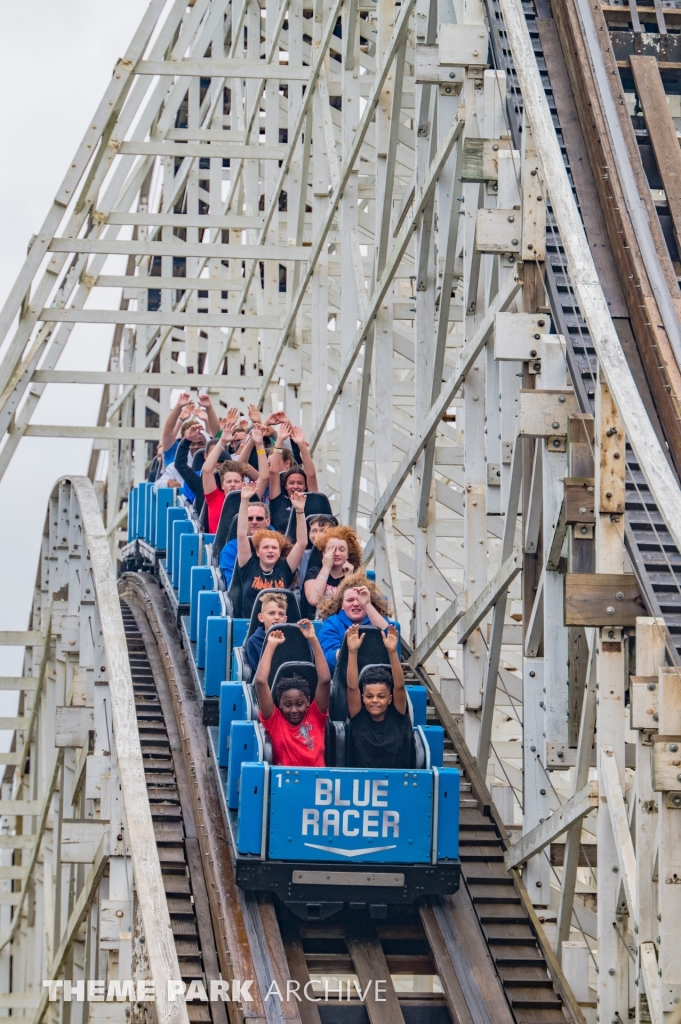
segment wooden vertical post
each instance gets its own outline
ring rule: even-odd
[[[640,969],[642,944],[654,942],[658,934],[657,913],[657,886],[653,883],[655,847],[659,817],[658,800],[653,790],[651,734],[636,730],[636,781],[635,830],[637,907],[635,927],[640,978],[636,996],[636,1021],[640,1023],[642,997],[646,995],[643,974]],[[665,659],[665,624],[662,618],[639,617],[636,621],[636,676],[656,676]]]
[[[360,296],[358,290],[358,277],[363,281],[363,267],[356,267],[354,245],[356,241],[358,221],[358,166],[351,172],[340,203],[339,220],[341,243],[341,277],[343,298],[340,311],[340,345],[341,359],[345,358],[354,337],[360,317]],[[359,26],[358,7],[349,0],[343,5],[342,22],[344,58],[342,74],[343,84],[342,126],[342,153],[344,158],[352,146],[360,117],[360,95]],[[353,445],[340,445],[340,506],[341,522],[355,523],[356,509],[351,507],[355,455]],[[342,437],[357,437],[357,375],[352,372],[339,399],[340,421]],[[347,59],[351,36],[352,61]]]
[[[620,882],[616,844],[602,786],[597,826],[598,850],[598,897],[597,930],[599,954],[598,993],[600,1019],[604,1024],[628,1018],[628,982],[629,960],[618,902]],[[610,390],[599,370],[599,380],[596,392],[595,439],[596,465],[596,571],[602,573],[622,573],[624,569],[623,519],[625,494],[625,439],[624,430]],[[610,747],[624,793],[624,656],[621,639],[604,642],[602,630],[596,641],[598,648],[597,675],[598,697],[598,769],[600,778],[603,747]]]
[[[544,702],[544,658],[527,658],[523,659],[523,769],[524,787],[523,832],[529,831],[550,815],[550,789],[543,765],[544,735],[544,714],[541,706]],[[523,873],[523,878],[532,902],[536,905],[545,906],[550,903],[550,871],[547,858],[543,852],[528,860]]]
[[[678,793],[660,792],[658,796],[659,818],[658,878],[658,949],[660,1006],[658,1020],[664,1024],[677,1020],[681,1001],[681,957],[679,951],[679,924],[681,920],[681,808],[674,806],[673,799]],[[675,745],[681,750],[681,674],[677,668],[660,668],[659,673],[659,735],[675,740],[670,749]]]
[[[541,702],[545,705],[542,755],[545,766],[562,767],[559,754],[567,749],[568,699],[568,636],[564,621],[564,578],[560,571],[548,569],[547,563],[564,496],[564,479],[567,474],[567,452],[550,448],[551,439],[541,439],[542,449],[544,585],[544,694]],[[564,341],[559,335],[543,335],[541,343],[541,387],[546,390],[565,388],[567,373]]]

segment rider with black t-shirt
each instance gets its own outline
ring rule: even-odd
[[[413,768],[415,759],[413,730],[409,713],[404,675],[397,652],[399,636],[396,626],[390,625],[382,634],[385,646],[389,653],[390,667],[376,666],[364,673],[361,690],[358,681],[358,652],[364,638],[359,632],[359,625],[355,624],[347,632],[348,661],[347,666],[347,696],[350,719],[349,728],[349,750],[348,767],[359,768],[394,769]]]
[[[240,575],[241,593],[240,617],[249,619],[257,593],[268,588],[289,589],[307,544],[307,528],[304,514],[305,494],[294,495],[293,506],[296,511],[296,541],[294,545],[284,536],[275,531],[267,529],[259,530],[249,539],[248,532],[248,510],[250,499],[256,492],[255,486],[243,483],[237,525],[238,554],[235,570]]]

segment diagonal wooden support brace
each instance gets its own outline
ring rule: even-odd
[[[605,797],[615,839],[619,866],[630,916],[635,920],[636,908],[636,859],[630,832],[626,807],[621,787],[616,763],[611,748],[603,747],[601,754],[601,773]]]
[[[589,783],[579,792],[565,802],[561,807],[528,833],[505,853],[505,864],[508,870],[517,867],[537,854],[567,830],[574,822],[579,821],[598,806],[598,797],[597,784]]]
[[[470,635],[497,601],[500,595],[505,592],[522,569],[521,557],[514,553],[507,559],[461,619],[457,629],[457,643],[463,643]]]

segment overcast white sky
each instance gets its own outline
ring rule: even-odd
[[[115,61],[123,54],[147,5],[143,0],[0,0],[0,93],[5,99],[0,109],[0,299],[3,303],[20,269],[30,237],[39,230],[61,180],[110,77]],[[31,439],[23,440],[0,486],[0,562],[3,584],[0,590],[0,630],[27,628],[47,499],[55,481],[65,473],[85,472],[89,458],[91,442]],[[51,386],[43,398],[33,422],[95,423],[101,395],[100,388],[60,389]],[[98,368],[106,366],[112,327],[78,327],[59,367]],[[15,674],[21,670],[21,650],[0,648],[0,675]],[[0,694],[0,715],[10,713],[7,694]]]

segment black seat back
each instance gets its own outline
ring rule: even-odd
[[[327,720],[325,734],[325,763],[327,767],[336,767],[341,768],[346,767],[347,763],[346,745],[347,739],[347,731],[345,722],[332,720],[330,716]]]
[[[238,513],[234,515],[228,529],[225,544],[231,542],[232,540],[236,539],[237,535]]]
[[[298,603],[294,594],[290,590],[275,588],[271,588],[260,592],[257,596],[253,606],[249,626],[247,633],[246,640],[259,628],[261,624],[257,617],[260,611],[260,602],[265,595],[272,593],[285,596],[287,600],[287,624],[293,623],[297,623],[301,617]]]
[[[332,720],[345,722],[348,717],[347,690],[347,669],[348,655],[347,640],[346,635],[343,640],[333,676],[329,714]],[[377,626],[360,626],[360,632],[365,638],[358,652],[358,671],[361,680],[363,669],[370,666],[390,666],[389,655],[382,638],[382,632]]]
[[[314,700],[318,680],[316,668],[314,664],[306,661],[287,661],[279,663],[275,672],[273,660],[272,672],[270,674],[270,682],[272,691],[279,679],[296,674],[300,676],[310,684],[311,701]],[[276,650],[280,650],[286,645],[282,645]]]
[[[285,642],[276,647],[273,655],[269,679],[271,687],[279,669],[283,664],[296,663],[311,665],[314,669],[314,660],[310,645],[298,626],[294,623],[284,623],[274,626],[268,633],[279,628],[284,634]],[[315,671],[315,687],[316,685],[316,669]]]
[[[239,564],[237,555],[234,569],[230,583],[227,589],[228,596],[232,604],[232,614],[234,618],[242,618],[241,606],[242,600],[242,582]],[[215,565],[215,558],[212,559]]]
[[[313,515],[332,515],[331,506],[327,495],[317,492],[307,492],[305,507],[304,511],[306,519]],[[291,508],[286,534],[289,538],[295,541],[296,535],[296,518],[295,509]]]
[[[198,514],[198,522],[200,531],[206,533],[208,532],[208,507],[204,499]]]

